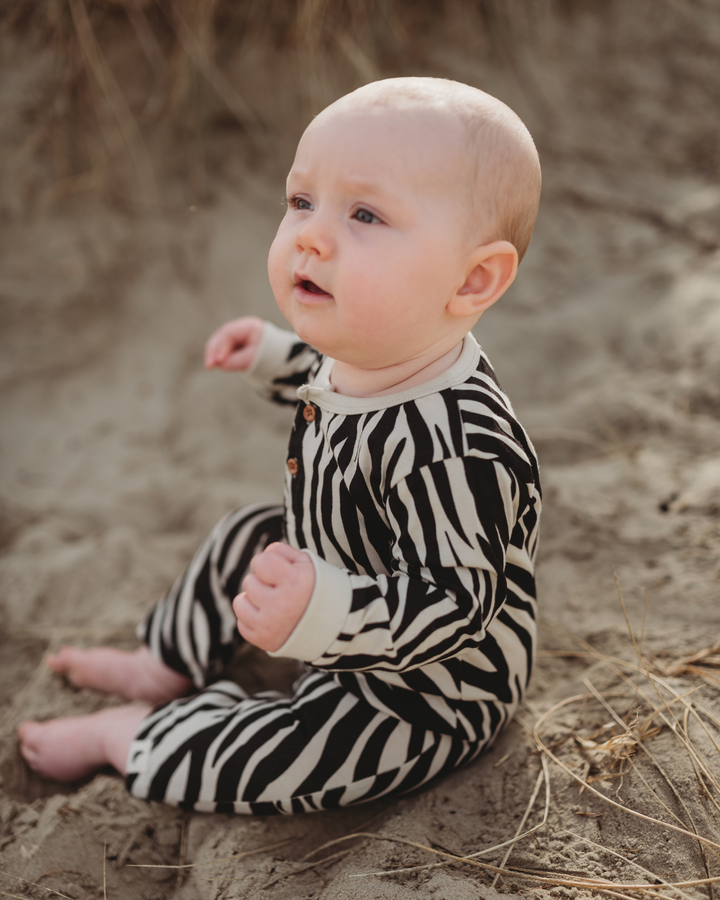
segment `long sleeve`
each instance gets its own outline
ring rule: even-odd
[[[296,335],[289,331],[281,329],[266,321],[264,327],[261,341],[251,367],[247,373],[254,387],[264,396],[274,402],[285,405],[297,405],[297,388],[308,381],[312,370],[317,366],[321,357],[316,350],[300,340]]]
[[[507,597],[506,566],[511,543],[523,545],[518,522],[533,505],[527,483],[497,458],[469,456],[445,459],[415,470],[390,489],[385,500],[386,517],[392,534],[391,573],[374,576],[356,574],[339,569],[313,554],[317,576],[316,589],[305,615],[279,655],[297,656],[317,667],[337,671],[406,671],[451,658],[483,644],[489,626]]]

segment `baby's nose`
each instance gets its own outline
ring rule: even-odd
[[[334,243],[332,229],[329,223],[325,221],[323,217],[316,214],[307,220],[297,233],[297,247],[299,251],[325,258],[332,253]]]

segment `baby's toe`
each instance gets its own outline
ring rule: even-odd
[[[39,750],[38,746],[42,729],[42,724],[32,721],[24,721],[17,727],[17,733],[20,740],[20,751],[23,757],[31,768],[35,769],[37,765],[39,756]]]
[[[63,674],[69,669],[76,656],[76,649],[69,646],[61,646],[57,653],[48,655],[46,661],[49,668],[54,672],[58,674]]]

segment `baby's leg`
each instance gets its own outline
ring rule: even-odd
[[[258,814],[295,813],[331,808],[407,792],[474,757],[480,747],[388,716],[338,684],[330,674],[315,671],[304,677],[292,698],[262,695],[247,698],[236,685],[222,680],[191,697],[175,701],[147,715],[130,748],[127,785],[133,795],[203,812]]]
[[[31,768],[43,777],[60,781],[73,781],[86,776],[106,765],[111,765],[124,775],[129,749],[140,724],[150,711],[150,706],[124,706],[101,711],[91,715],[57,719],[42,723],[30,721],[23,722],[18,728],[22,754]]]
[[[282,507],[258,505],[235,511],[221,520],[196,555],[184,576],[178,580],[165,598],[157,604],[141,631],[148,645],[134,652],[102,647],[86,650],[64,646],[48,660],[48,665],[56,673],[64,676],[76,687],[86,687],[117,695],[127,700],[142,700],[154,705],[184,696],[195,686],[200,688],[227,663],[239,638],[231,605],[253,556],[283,536]]]
[[[56,673],[65,676],[72,685],[81,688],[92,688],[106,693],[115,694],[126,700],[142,700],[154,705],[184,696],[190,692],[193,683],[187,678],[174,671],[155,658],[145,645],[134,652],[123,651],[114,648],[100,647],[86,650],[65,646],[47,659],[48,666]]]
[[[175,584],[166,597],[157,604],[142,628],[141,635],[155,658],[172,670],[190,680],[200,689],[220,673],[229,661],[240,639],[231,600],[240,592],[242,579],[248,571],[252,558],[272,542],[284,540],[284,520],[282,506],[255,505],[237,510],[222,519],[197,553],[185,573]]]

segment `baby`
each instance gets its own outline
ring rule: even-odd
[[[142,629],[144,645],[139,651],[61,648],[48,665],[75,685],[114,693],[133,703],[84,716],[19,726],[22,754],[33,769],[47,778],[72,781],[108,764],[124,774],[131,794],[196,810],[264,814],[319,810],[409,791],[475,758],[498,734],[517,708],[530,677],[536,637],[534,565],[540,508],[537,457],[470,329],[511,284],[531,236],[539,200],[540,170],[534,143],[522,123],[503,103],[469,86],[433,78],[396,78],[369,84],[335,102],[315,118],[303,135],[287,182],[288,207],[268,257],[273,293],[294,334],[247,316],[224,325],[207,342],[205,366],[243,371],[274,400],[297,405],[287,458],[284,507],[257,504],[224,517]],[[218,679],[241,637],[272,654],[306,663],[291,697],[270,692],[248,697],[234,682]]]

